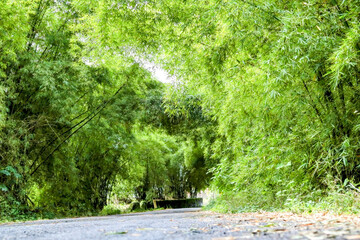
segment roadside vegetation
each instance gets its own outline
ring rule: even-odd
[[[221,195],[212,205],[215,210],[234,212],[268,210],[359,212],[360,176],[360,1],[315,0],[301,1],[260,0],[256,1],[205,1],[66,0],[2,0],[0,4],[0,212],[2,220],[42,218],[99,214],[113,200],[127,202],[135,200],[150,203],[153,198],[184,198],[188,194],[194,197],[201,189],[212,188]],[[174,84],[164,84],[154,79],[151,73],[142,67],[144,62],[151,62],[174,76]]]

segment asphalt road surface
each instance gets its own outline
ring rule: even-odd
[[[360,227],[355,217],[337,219],[332,216],[323,215],[301,216],[290,213],[254,213],[229,215],[203,211],[197,207],[188,209],[174,209],[100,217],[92,217],[68,219],[31,221],[23,223],[9,223],[0,225],[0,239],[149,239],[211,239],[215,240],[246,239],[351,239],[360,239]]]

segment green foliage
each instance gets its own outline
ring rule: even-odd
[[[114,205],[116,206],[110,205],[108,205],[104,207],[100,213],[100,215],[106,216],[107,215],[111,215],[120,214],[124,212],[124,210],[123,209],[119,209],[118,206]]]
[[[187,146],[181,144],[181,139],[177,136],[171,136],[161,130],[149,129],[141,129],[141,131],[137,129],[134,133],[136,140],[133,145],[128,146],[129,158],[127,163],[122,167],[125,168],[123,175],[119,175],[113,190],[114,197],[121,200],[128,200],[135,197],[138,200],[145,200],[150,203],[154,199],[174,198],[177,199],[186,197],[186,192],[194,194],[206,187],[209,179],[205,166],[198,166],[204,163],[190,165],[186,164],[185,155],[189,155],[192,153],[185,153]]]
[[[235,198],[239,196],[259,207],[268,205],[283,206],[287,197],[295,194],[308,195],[318,191],[325,193],[334,186],[349,180],[359,184],[358,106],[359,54],[359,1],[340,2],[332,1],[298,1],[288,2],[267,0],[254,2],[246,1],[163,1],[140,4],[137,8],[131,9],[124,7],[115,14],[110,14],[110,19],[104,18],[107,26],[118,26],[114,19],[128,23],[139,19],[143,16],[154,21],[139,21],[139,26],[127,32],[127,39],[148,39],[142,43],[134,42],[135,47],[149,54],[149,58],[175,74],[180,81],[167,96],[167,111],[175,117],[188,116],[186,109],[188,93],[201,97],[199,105],[207,117],[217,122],[218,126],[211,128],[217,132],[207,148],[201,148],[215,161],[221,162],[211,170],[214,175],[213,182],[223,194]],[[149,44],[148,36],[153,40]],[[313,198],[321,198],[320,194]]]
[[[129,154],[137,154],[136,150],[131,153],[126,147],[137,143],[131,130],[134,124],[142,118],[144,110],[142,103],[147,101],[148,90],[158,91],[163,87],[151,79],[151,74],[142,68],[131,58],[120,54],[112,55],[104,55],[99,46],[94,46],[94,37],[89,29],[84,29],[85,25],[82,18],[93,17],[84,15],[90,9],[83,9],[79,1],[20,1],[6,1],[1,3],[1,21],[9,20],[0,26],[6,30],[0,31],[15,37],[11,40],[1,34],[0,50],[9,56],[2,54],[0,73],[0,178],[2,213],[2,218],[15,218],[30,210],[40,209],[41,214],[50,211],[57,215],[91,214],[101,210],[106,204],[114,183],[119,175],[125,175],[123,167],[129,159]]]
[[[187,193],[194,194],[211,184],[222,193],[219,202],[233,210],[248,209],[243,203],[252,203],[251,209],[295,206],[305,204],[332,202],[336,205],[339,198],[329,195],[334,191],[347,196],[347,210],[356,205],[349,194],[333,189],[356,189],[360,181],[359,108],[360,26],[359,22],[360,4],[358,0],[341,2],[316,0],[300,1],[276,1],[272,0],[246,1],[120,1],[116,0],[96,1],[5,0],[0,3],[0,198],[2,217],[28,216],[30,210],[41,209],[41,214],[50,211],[59,214],[95,213],[102,210],[110,197],[125,199],[136,197],[140,200],[169,197],[182,198]],[[152,79],[151,74],[140,66],[147,61],[156,63],[178,79],[172,86],[166,86]]]

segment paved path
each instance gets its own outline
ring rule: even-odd
[[[288,213],[279,214],[275,213],[245,214],[228,215],[202,211],[196,207],[191,209],[185,209],[163,210],[150,212],[118,215],[101,217],[93,217],[69,219],[32,221],[23,223],[11,223],[0,225],[0,239],[150,239],[212,239],[216,240],[245,239],[355,239],[360,239],[360,226],[351,218],[339,221],[330,217],[320,218],[314,222],[314,215],[310,218]]]

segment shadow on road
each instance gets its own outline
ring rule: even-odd
[[[198,212],[202,210],[201,208],[182,208],[178,209],[172,209],[158,210],[143,212],[134,213],[124,214],[114,215],[117,216],[131,216],[148,215],[166,214],[187,213],[190,212]]]
[[[84,217],[74,218],[55,219],[45,220],[40,220],[30,221],[19,223],[8,223],[0,224],[0,228],[2,226],[9,226],[30,225],[39,224],[43,225],[44,224],[65,223],[74,222],[87,221],[102,220],[106,220],[114,218],[131,217],[141,216],[158,215],[162,215],[175,214],[184,213],[197,212],[201,211],[201,208],[183,208],[179,209],[172,209],[158,210],[142,212],[132,213],[103,216]]]

